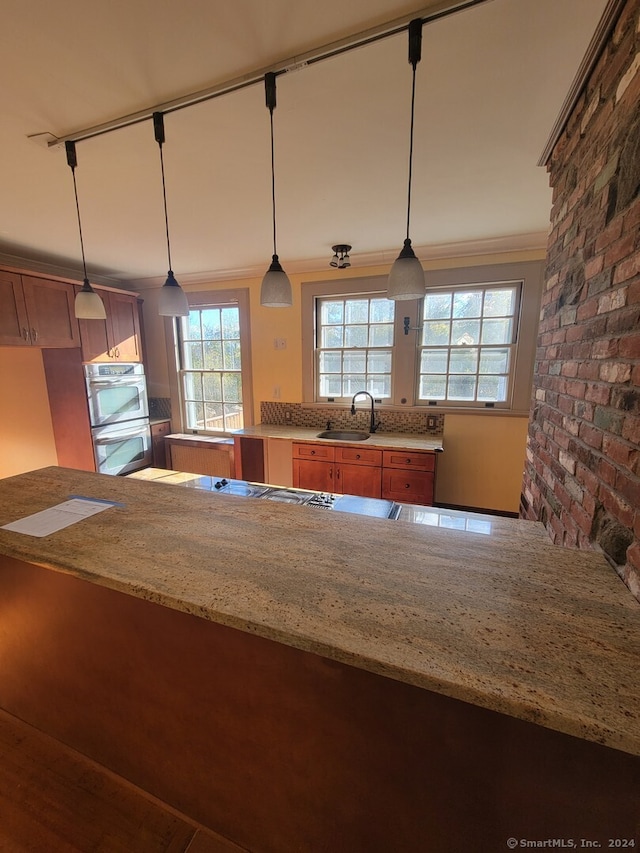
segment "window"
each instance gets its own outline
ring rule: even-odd
[[[367,390],[384,405],[399,408],[441,407],[446,408],[496,409],[526,412],[529,408],[543,270],[543,262],[521,263],[427,271],[424,299],[394,302],[386,298],[386,277],[367,278],[302,284],[304,402],[345,404],[357,391]]]
[[[188,317],[176,318],[176,336],[177,388],[182,416],[183,430],[190,432],[224,432],[240,429],[252,422],[251,409],[247,399],[247,386],[250,392],[249,364],[248,320],[244,314],[240,299],[222,299],[216,292],[208,294],[188,294],[191,303]],[[208,305],[204,301],[208,295]]]
[[[451,403],[486,404],[506,403],[509,398],[511,371],[515,352],[520,282],[502,286],[486,285],[469,288],[428,292],[423,301],[422,325],[417,400],[422,401],[446,401]]]
[[[316,346],[319,397],[350,398],[358,391],[367,389],[375,398],[388,399],[391,394],[391,375],[394,326],[394,303],[386,298],[368,296],[324,299],[318,300],[317,348]]]

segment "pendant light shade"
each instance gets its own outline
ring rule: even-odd
[[[270,116],[271,156],[272,200],[273,252],[271,264],[262,281],[260,299],[260,304],[265,307],[288,307],[293,304],[291,283],[279,262],[276,243],[275,172],[274,147],[273,112],[276,106],[276,75],[272,72],[265,74],[265,87],[266,105],[269,110]]]
[[[420,262],[412,249],[410,235],[410,220],[412,173],[415,98],[416,69],[421,57],[422,25],[422,19],[413,19],[409,25],[409,61],[412,66],[412,88],[411,111],[409,165],[407,203],[406,236],[402,250],[391,268],[388,280],[387,295],[389,299],[398,300],[404,300],[415,299],[423,297],[425,292],[425,280],[424,271]]]
[[[169,270],[167,278],[160,291],[158,303],[158,314],[161,316],[188,316],[189,312],[189,306],[187,297],[175,278],[173,272]]]
[[[189,306],[187,297],[177,281],[172,270],[166,192],[163,155],[162,146],[165,140],[163,113],[159,112],[153,112],[154,135],[159,147],[162,181],[166,237],[167,245],[168,264],[169,268],[167,278],[160,291],[158,305],[158,312],[160,316],[168,316],[173,317],[189,315]]]
[[[67,162],[72,172],[82,259],[84,275],[83,285],[76,295],[74,306],[75,317],[79,319],[106,319],[106,313],[104,304],[100,296],[93,290],[88,279],[86,265],[78,198],[75,171],[77,160],[75,142],[66,140],[65,146]]]
[[[387,298],[395,300],[405,300],[423,298],[425,290],[425,275],[421,264],[414,252],[411,245],[411,241],[408,237],[404,242],[404,246],[391,268],[388,280],[387,291]]]

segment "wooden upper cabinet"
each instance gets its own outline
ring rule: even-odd
[[[0,271],[0,345],[30,345],[53,348],[78,347],[80,343],[78,323],[74,314],[74,288],[70,284],[41,278]]]
[[[2,271],[0,271],[0,345],[8,346],[27,345],[31,344],[28,321],[21,279],[21,275]]]
[[[140,325],[137,299],[135,295],[122,294],[103,290],[97,290],[104,303],[107,316],[105,320],[79,320],[83,362],[106,362],[111,361],[138,362],[142,361]]]
[[[75,317],[74,308],[75,293],[73,287],[66,283],[22,275],[22,281],[32,344],[42,347],[60,348],[65,347],[78,347],[80,343],[78,323]]]

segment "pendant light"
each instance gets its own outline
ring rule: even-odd
[[[265,88],[266,102],[270,115],[271,156],[272,195],[273,249],[272,262],[262,281],[260,299],[260,305],[267,307],[288,307],[292,305],[292,290],[290,281],[279,262],[276,243],[275,174],[274,151],[273,111],[276,106],[276,73],[268,72],[265,76]]]
[[[425,278],[424,271],[420,262],[413,251],[409,234],[411,199],[415,96],[416,70],[417,65],[421,58],[422,24],[422,19],[413,19],[409,25],[409,61],[412,66],[412,88],[410,138],[408,186],[407,207],[407,229],[403,247],[397,259],[392,265],[388,280],[387,295],[389,299],[398,300],[403,300],[423,298],[425,290]]]
[[[175,317],[180,316],[189,316],[189,306],[187,297],[175,278],[172,269],[168,219],[165,178],[162,146],[165,141],[165,137],[163,113],[154,111],[153,115],[154,135],[159,147],[162,181],[166,237],[167,243],[168,267],[168,276],[160,291],[158,305],[158,315]]]
[[[66,140],[65,146],[67,162],[72,172],[81,250],[84,276],[83,285],[76,295],[74,306],[75,317],[79,319],[106,319],[106,313],[104,304],[100,296],[94,291],[89,282],[87,274],[80,215],[75,172],[77,162],[75,142]]]

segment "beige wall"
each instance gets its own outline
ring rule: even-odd
[[[436,498],[439,502],[517,512],[518,508],[525,448],[527,417],[502,416],[494,412],[480,415],[445,415],[445,454],[440,458]],[[278,399],[287,402],[302,402],[302,360],[300,295],[302,282],[336,280],[388,274],[388,266],[356,267],[343,271],[328,268],[304,274],[291,274],[294,303],[291,309],[263,309],[259,303],[261,277],[209,283],[182,284],[186,291],[220,290],[241,287],[250,289],[254,414],[256,423],[260,423],[260,402]],[[146,343],[146,358],[150,395],[169,397],[169,374],[164,319],[157,315],[158,283],[150,286],[144,282],[131,282],[144,299],[143,309]],[[539,260],[544,259],[544,250],[441,259],[423,263],[424,269],[446,269],[465,266]],[[286,339],[286,349],[276,350],[273,343],[276,338]],[[279,388],[279,397],[273,392]]]
[[[0,387],[2,391],[2,401],[0,423],[0,478],[47,466],[57,464],[57,459],[41,350],[34,347],[0,347]]]

